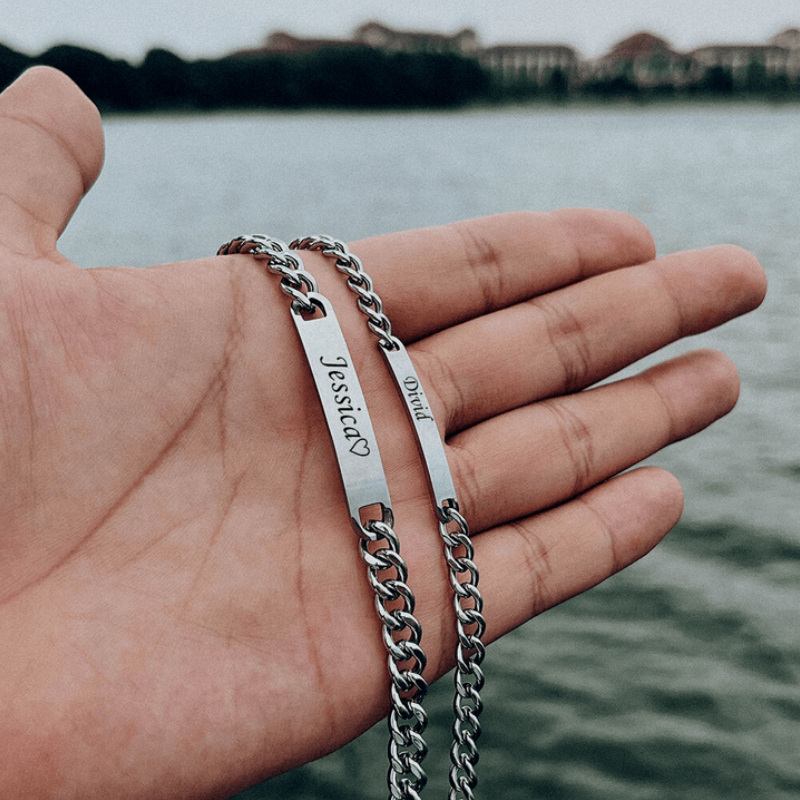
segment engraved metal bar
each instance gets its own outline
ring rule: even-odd
[[[361,509],[378,504],[382,505],[383,521],[393,525],[389,492],[375,436],[364,397],[351,357],[331,303],[324,296],[310,291],[306,297],[325,315],[309,317],[292,306],[291,313],[309,364],[337,459],[352,522],[359,532],[364,532],[359,513]]]
[[[391,324],[382,309],[382,303],[360,261],[342,241],[323,236],[298,239],[292,242],[291,249],[316,250],[335,261],[336,267],[347,279],[347,285],[357,297],[358,308],[367,318],[368,327],[378,338],[378,346],[384,357],[411,421],[434,501],[454,595],[457,635],[455,680],[456,684],[454,737],[450,752],[451,760],[449,800],[473,800],[477,779],[475,768],[478,759],[477,740],[480,734],[479,717],[482,707],[479,693],[485,683],[481,665],[486,651],[481,639],[485,631],[482,597],[478,589],[479,573],[473,560],[474,551],[467,522],[460,513],[442,441],[419,379],[404,345],[391,331]],[[401,789],[396,782],[397,774],[390,772],[391,797],[418,800],[418,794]],[[393,770],[396,759],[390,758]]]
[[[455,489],[441,437],[423,388],[407,351],[403,345],[398,343],[395,349],[390,350],[383,346],[379,348],[390,370],[394,382],[403,400],[406,411],[415,431],[419,450],[425,465],[426,473],[437,510],[446,505],[458,508]]]

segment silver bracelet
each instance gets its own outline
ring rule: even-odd
[[[378,347],[386,362],[415,433],[437,515],[452,587],[457,629],[453,739],[451,749],[450,800],[473,800],[477,779],[475,768],[478,759],[477,740],[480,734],[479,716],[482,709],[480,693],[485,681],[481,666],[485,653],[482,637],[485,631],[482,597],[478,589],[479,576],[467,522],[461,514],[442,441],[422,385],[404,345],[391,331],[391,324],[382,307],[382,303],[360,261],[343,242],[325,235],[293,240],[289,247],[295,250],[312,250],[334,260],[336,268],[347,278],[347,285],[357,297],[357,306],[367,318],[367,325],[378,338]],[[403,798],[410,795],[391,795]]]
[[[246,253],[264,262],[267,270],[281,277],[281,289],[291,298],[290,311],[309,365],[335,452],[352,523],[360,538],[360,553],[367,566],[369,582],[375,594],[375,604],[382,623],[382,638],[388,653],[388,666],[391,682],[390,734],[388,783],[391,797],[400,800],[418,800],[427,778],[421,764],[428,751],[423,737],[428,718],[421,704],[428,687],[422,674],[426,665],[426,656],[420,645],[421,627],[414,614],[415,598],[408,584],[408,572],[393,525],[393,515],[387,483],[365,399],[345,340],[331,304],[318,290],[315,280],[305,269],[299,256],[289,251],[283,242],[260,235],[239,236],[219,248],[217,255]],[[362,519],[365,509],[380,508],[380,519]],[[346,384],[348,401],[345,415],[342,408],[342,384]]]

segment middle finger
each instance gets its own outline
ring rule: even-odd
[[[447,437],[487,419],[538,400],[584,389],[677,339],[702,332],[755,307],[762,297],[760,265],[752,255],[737,247],[721,246],[698,251],[674,254],[643,265],[616,270],[469,321],[419,341],[409,349]]]

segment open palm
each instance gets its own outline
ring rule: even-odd
[[[80,270],[57,253],[56,240],[102,162],[102,136],[96,110],[63,75],[40,68],[28,73],[0,98],[0,743],[0,797],[193,798],[222,796],[343,745],[387,713],[387,679],[378,623],[318,402],[279,284],[249,255],[228,256],[149,268]],[[722,354],[694,352],[625,381],[581,391],[676,338],[707,329],[756,306],[764,294],[763,274],[752,256],[731,247],[654,259],[652,240],[639,223],[621,214],[574,210],[545,215],[517,214],[372,239],[352,245],[374,279],[398,335],[407,342],[442,428],[461,504],[474,531],[490,640],[610,575],[650,550],[681,513],[681,490],[671,475],[652,468],[618,474],[670,442],[699,431],[734,406],[738,387],[735,369]],[[342,281],[324,258],[308,253],[303,259],[335,306],[358,367],[378,437],[433,679],[453,665],[454,627],[440,543],[415,445],[377,348]]]

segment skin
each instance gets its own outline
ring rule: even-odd
[[[80,269],[57,253],[57,238],[101,168],[103,145],[99,116],[89,101],[61,74],[43,67],[27,73],[0,97],[0,637],[0,796],[34,798],[219,798],[344,745],[387,713],[388,682],[376,615],[316,395],[278,281],[249,256],[235,255],[141,269]],[[652,238],[639,222],[619,213],[568,209],[550,214],[513,214],[354,242],[399,336],[407,343],[443,433],[460,502],[473,530],[490,640],[615,573],[646,553],[676,524],[683,497],[676,479],[655,467],[622,472],[669,443],[698,432],[734,407],[739,387],[735,367],[719,352],[696,351],[626,380],[580,391],[681,336],[701,332],[757,307],[765,292],[764,274],[754,257],[735,247],[717,247],[655,259]],[[342,281],[325,259],[310,253],[304,260],[336,307],[370,404],[430,662],[425,676],[433,680],[453,665],[453,621],[441,549],[415,444],[375,344]]]

